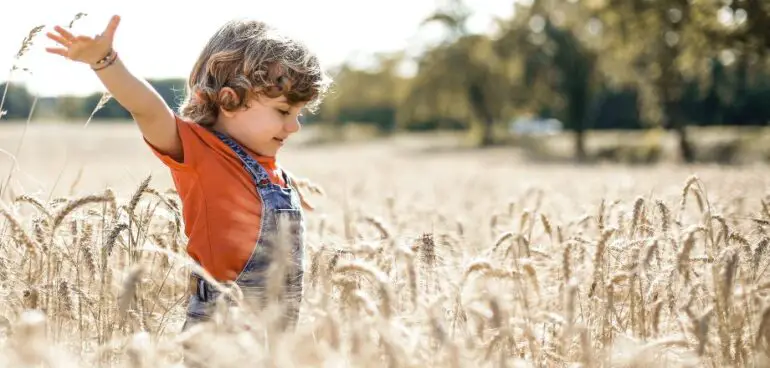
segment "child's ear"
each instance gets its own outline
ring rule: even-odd
[[[235,108],[239,103],[239,99],[237,94],[231,87],[225,87],[219,90],[218,97],[218,102],[220,113],[227,117],[232,117],[234,114],[236,109]]]

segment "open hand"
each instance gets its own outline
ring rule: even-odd
[[[71,60],[86,63],[92,66],[111,52],[114,36],[120,20],[119,16],[115,15],[110,20],[103,33],[92,38],[92,37],[82,35],[76,36],[60,26],[55,26],[54,29],[58,34],[48,32],[47,37],[57,42],[61,47],[50,47],[45,50],[50,53],[60,55]]]

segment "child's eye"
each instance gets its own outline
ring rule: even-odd
[[[285,116],[287,116],[291,113],[288,111],[278,109],[278,112]]]

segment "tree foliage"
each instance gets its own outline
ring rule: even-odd
[[[679,138],[680,157],[687,162],[694,158],[687,125],[767,125],[770,118],[770,67],[767,55],[770,39],[770,2],[762,0],[537,0],[512,3],[513,17],[498,20],[496,33],[474,34],[466,27],[471,12],[458,0],[449,0],[423,21],[425,25],[441,25],[446,36],[416,58],[414,75],[402,74],[402,66],[410,61],[405,52],[377,55],[376,67],[364,69],[342,64],[332,72],[336,81],[319,114],[306,117],[304,121],[339,126],[351,123],[373,125],[383,132],[404,130],[463,129],[478,145],[492,145],[511,120],[523,115],[561,120],[575,135],[575,158],[585,157],[584,138],[594,129],[643,129],[652,127],[673,130]],[[8,111],[4,119],[25,119],[33,103],[37,102],[35,115],[50,115],[72,120],[88,118],[102,95],[98,93],[85,98],[67,97],[35,99],[23,86],[11,85],[3,108]],[[152,80],[153,84],[170,105],[177,106],[184,85],[182,80]],[[113,100],[95,115],[96,119],[129,118],[128,114]]]

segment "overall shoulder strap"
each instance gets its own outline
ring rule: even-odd
[[[220,132],[212,130],[210,131],[215,135],[224,143],[231,148],[241,161],[244,167],[253,179],[255,184],[258,187],[263,187],[270,184],[270,180],[268,174],[260,164],[250,156],[246,152],[238,143],[228,136]]]
[[[288,171],[281,167],[281,171],[285,176],[287,185],[294,189],[299,197],[302,206],[304,210],[311,211],[315,210],[315,206],[307,200],[306,196],[301,189],[304,187],[309,187],[310,191],[320,194],[323,194],[323,192],[319,187],[309,184],[307,180],[298,179],[292,174]]]

